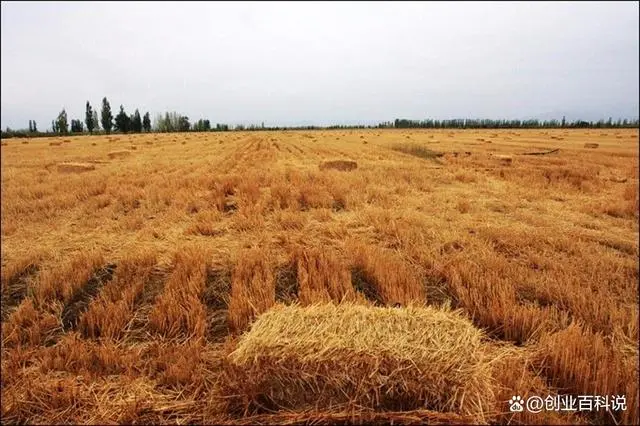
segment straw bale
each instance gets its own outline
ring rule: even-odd
[[[513,157],[509,155],[497,155],[494,157],[502,162],[502,163],[507,164],[511,164],[513,161]]]
[[[597,143],[585,143],[584,146],[586,148],[590,148],[594,149],[599,147],[599,144]]]
[[[124,158],[130,155],[131,153],[131,151],[127,150],[120,150],[118,151],[112,151],[108,153],[108,157],[111,159],[122,158]]]
[[[86,163],[72,162],[62,163],[58,164],[58,171],[65,173],[78,173],[82,172],[95,170],[95,166],[91,164]]]
[[[353,170],[357,168],[357,162],[349,160],[336,160],[332,161],[326,161],[320,164],[320,170],[333,169],[343,171],[349,171]]]
[[[349,425],[356,424],[379,425],[399,424],[406,425],[422,425],[475,424],[474,419],[453,413],[443,413],[427,410],[423,410],[379,412],[369,410],[329,412],[310,410],[301,412],[289,412],[259,415],[230,420],[226,420],[224,424],[237,425],[306,425],[310,424],[317,425]]]
[[[234,395],[227,400],[227,412],[238,414],[259,414],[269,410],[296,410],[313,408],[317,410],[355,409],[381,411],[401,411],[423,409],[469,416],[478,422],[485,422],[487,413],[494,405],[489,358],[485,356],[483,334],[457,311],[410,305],[406,308],[373,307],[350,303],[336,304],[319,304],[306,307],[278,305],[260,316],[226,359],[223,385],[224,395]]]

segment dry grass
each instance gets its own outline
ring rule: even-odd
[[[391,306],[399,304],[404,306],[410,303],[426,303],[426,298],[424,286],[415,270],[399,257],[389,250],[381,249],[356,243],[350,246],[348,250],[353,256],[354,270],[356,289],[362,292],[367,298],[373,302]]]
[[[202,246],[187,246],[176,252],[174,262],[174,268],[166,284],[164,291],[157,299],[149,316],[149,328],[167,338],[185,337],[190,338],[203,338],[206,331],[206,310],[201,300],[205,289],[207,252]]]
[[[2,291],[2,321],[4,321],[15,307],[17,307],[26,296],[31,284],[31,277],[38,272],[40,262],[42,261],[43,255],[36,253],[28,253],[25,257],[17,259],[17,261],[3,267],[0,274],[0,280]]]
[[[637,129],[604,133],[594,130],[535,131],[345,130],[340,131],[123,135],[30,139],[28,144],[3,143],[1,168],[2,320],[2,423],[159,423],[264,424],[443,423],[486,422],[500,424],[638,424],[638,376],[639,177]],[[628,410],[617,413],[509,413],[507,401],[513,395],[568,394],[625,394]],[[407,349],[407,339],[442,339],[442,360],[417,369],[407,360],[429,355],[433,346],[424,342]],[[343,301],[362,317],[320,315],[312,321],[308,311]],[[426,312],[456,319],[463,329],[425,327]],[[228,378],[235,365],[226,356],[233,352],[252,373],[244,382]],[[469,335],[483,335],[474,354],[456,344]],[[58,165],[81,164],[96,167],[87,173],[59,172]],[[318,168],[334,159],[349,159],[358,167]],[[385,383],[382,372],[400,364],[408,370],[394,372]],[[551,155],[519,155],[553,148],[560,148]],[[469,366],[481,359],[480,368],[457,369],[447,362]],[[352,349],[368,336],[365,355]],[[320,325],[331,323],[341,330],[330,335]],[[346,396],[335,391],[338,383],[348,384]],[[108,159],[115,152],[127,152],[124,160]],[[469,385],[479,391],[461,397]]]
[[[626,395],[628,403],[627,411],[616,413],[616,422],[633,423],[638,417],[638,380],[628,380],[632,377],[638,377],[638,366],[637,359],[638,353],[637,340],[623,339],[616,348],[600,334],[585,330],[579,324],[572,324],[565,329],[556,333],[544,336],[540,342],[541,353],[540,362],[546,370],[549,377],[554,377],[555,385],[572,393],[584,395]],[[600,368],[601,365],[615,365],[619,367],[614,370]],[[610,415],[603,413],[601,421],[605,422],[610,421]]]
[[[301,305],[307,305],[322,302],[350,300],[355,300],[356,296],[351,281],[351,274],[346,265],[333,253],[316,249],[298,249],[295,254],[295,258],[297,273],[297,279],[299,287],[298,296]]]
[[[273,271],[266,254],[260,250],[254,249],[242,252],[232,275],[231,296],[229,307],[229,320],[232,332],[241,332],[248,326],[257,315],[266,311],[275,303],[275,281]]]
[[[136,306],[150,277],[152,269],[155,265],[156,261],[155,253],[147,251],[136,256],[126,259],[120,264],[113,280],[105,285],[99,295],[92,301],[87,310],[80,319],[79,329],[83,336],[90,338],[99,338],[116,339],[123,338],[126,334],[126,327],[133,317]]]

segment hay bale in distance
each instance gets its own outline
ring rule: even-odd
[[[350,160],[334,160],[330,161],[326,161],[320,164],[319,168],[322,170],[333,169],[343,171],[349,171],[353,170],[357,168],[357,162]]]
[[[128,157],[131,153],[131,151],[127,150],[121,150],[117,151],[112,151],[108,153],[108,157],[111,159],[124,158]]]
[[[594,149],[599,147],[599,144],[597,143],[585,143],[584,146],[585,148],[589,148]]]
[[[500,160],[501,163],[506,164],[511,164],[513,161],[513,157],[509,155],[495,155],[495,158],[499,160]]]
[[[406,308],[374,307],[349,303],[337,304],[318,304],[306,307],[277,305],[257,318],[250,331],[241,336],[236,347],[225,360],[222,387],[223,395],[235,395],[227,400],[226,410],[230,413],[258,413],[267,409],[303,410],[312,408],[316,410],[349,410],[402,411],[420,409],[471,416],[479,423],[484,423],[495,403],[491,383],[491,371],[482,332],[458,312],[430,307],[410,306]]]
[[[62,163],[58,164],[58,171],[64,173],[78,173],[95,170],[95,166],[91,164],[85,163],[71,162]]]
[[[59,146],[63,143],[60,141],[53,141],[48,144],[51,146]]]
[[[445,155],[445,153],[441,152],[434,151],[427,147],[421,144],[413,143],[403,143],[394,145],[391,149],[407,154],[425,159],[434,160]],[[434,141],[431,143],[436,143],[440,141]]]
[[[610,179],[610,181],[617,183],[626,183],[628,179],[625,177],[615,176],[611,176]]]

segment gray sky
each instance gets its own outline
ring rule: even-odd
[[[168,110],[183,113],[192,121],[207,117],[214,123],[316,124],[388,121],[397,118],[562,118],[638,117],[639,105],[639,2],[542,2],[538,3],[382,2],[327,3],[323,2],[226,3],[214,2],[69,3],[53,2],[1,2],[1,127],[26,128],[30,119],[36,119],[40,130],[46,129],[64,106],[70,118],[83,118],[86,100],[99,110],[101,99],[107,95],[115,115],[121,103],[129,114],[136,108],[155,114]]]

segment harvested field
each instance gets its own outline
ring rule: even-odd
[[[639,201],[638,130],[562,130],[342,130],[76,136],[68,144],[61,138],[30,138],[28,145],[10,140],[2,145],[2,366],[2,424],[31,423],[417,424],[421,423],[570,424],[638,424],[638,355]],[[574,395],[625,395],[627,410],[509,412],[511,397]]]

